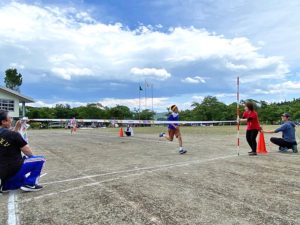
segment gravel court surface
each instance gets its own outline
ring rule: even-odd
[[[6,224],[8,219],[7,214],[8,196],[8,194],[5,194],[1,195],[0,193],[0,209],[1,213],[0,218],[0,224],[2,225]]]
[[[36,193],[24,193],[18,192],[18,213],[21,224],[299,224],[300,204],[299,155],[277,153],[274,146],[270,154],[250,158],[246,154],[248,150],[246,143],[242,143],[241,154],[238,158],[236,154],[234,128],[212,128],[208,127],[200,130],[192,128],[182,129],[185,146],[188,150],[188,155],[178,155],[178,141],[170,142],[159,140],[157,133],[165,128],[151,128],[135,129],[136,136],[131,138],[118,138],[118,129],[79,130],[78,134],[71,136],[68,130],[43,130],[30,132],[30,144],[36,152],[44,155],[48,158],[44,172],[48,174],[40,179],[45,185],[45,189]],[[2,195],[0,207],[5,211],[8,196]],[[1,222],[6,220],[1,217]]]

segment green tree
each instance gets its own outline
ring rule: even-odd
[[[153,120],[155,114],[156,113],[148,109],[144,110],[143,110],[139,113],[141,114],[139,115],[134,116],[137,117],[137,120],[140,115],[140,120],[141,119],[142,120]]]
[[[56,118],[55,111],[55,109],[53,108],[43,107],[37,108],[39,107],[31,107],[27,106],[26,108],[27,114],[28,117],[32,119],[47,118],[51,119]]]
[[[65,118],[70,118],[75,116],[75,114],[73,110],[71,109],[70,105],[66,104],[67,105],[61,104],[57,104],[54,109],[55,117],[56,118],[62,119]]]
[[[190,121],[194,120],[193,115],[191,110],[182,110],[184,111],[180,111],[180,120],[185,121]]]
[[[111,118],[114,119],[131,119],[133,118],[133,114],[127,106],[117,105],[117,106],[110,108],[109,113]]]
[[[237,116],[237,103],[235,102],[233,103],[232,103],[226,106],[226,111],[225,115],[226,113],[225,119],[228,120],[236,120]],[[242,110],[240,106],[240,111]],[[241,112],[240,115],[241,117]]]
[[[269,124],[275,124],[279,122],[280,118],[280,108],[277,104],[271,103],[267,104],[269,103],[262,101],[260,103],[260,107],[257,108],[257,110],[259,117],[261,123]]]
[[[100,108],[95,105],[91,104],[86,106],[81,106],[74,109],[75,114],[76,118],[83,119],[108,119],[108,111]]]
[[[41,107],[42,108],[34,107],[26,107],[26,111],[29,118],[70,118],[74,116],[79,119],[139,119],[139,115],[141,120],[148,120],[153,119],[155,112],[148,110],[144,110],[140,112],[136,109],[132,112],[128,107],[120,105],[110,108],[104,107],[100,104],[87,104],[89,105],[75,108],[71,108],[70,105],[62,105],[60,104],[53,108]],[[184,110],[180,112],[180,119],[188,121],[197,120],[203,121],[214,120],[236,120],[236,102],[227,105],[221,102],[216,97],[208,96],[200,103],[195,101],[192,106],[193,110]],[[256,108],[261,124],[278,124],[280,121],[280,115],[284,112],[290,113],[292,120],[300,121],[300,98],[290,101],[269,103],[264,101],[258,101],[251,99],[251,101],[255,102],[259,107]],[[240,109],[240,116],[242,116],[244,108],[241,104]]]
[[[34,107],[32,107],[26,106],[26,115],[30,118],[34,119],[38,118],[42,118],[40,116],[39,110],[40,112],[40,108]]]
[[[7,69],[5,72],[5,76],[4,81],[7,88],[14,90],[19,92],[20,91],[20,87],[22,84],[22,75],[16,71],[18,70],[16,69]]]
[[[216,97],[210,96],[206,96],[201,103],[193,103],[192,107],[196,107],[193,110],[193,118],[196,120],[202,120],[206,121],[217,120],[225,120],[226,118],[226,111],[227,109],[225,104],[219,101]]]

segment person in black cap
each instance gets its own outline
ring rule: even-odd
[[[294,153],[297,153],[298,152],[296,139],[295,136],[295,130],[296,124],[289,120],[290,116],[288,113],[283,113],[281,116],[283,123],[280,127],[272,131],[262,131],[265,133],[275,133],[282,132],[282,138],[271,137],[270,141],[276,145],[280,146],[279,147],[279,151],[281,152],[285,152],[289,149],[292,149]]]

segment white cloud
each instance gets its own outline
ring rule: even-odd
[[[139,107],[139,102],[140,102],[139,98],[127,99],[109,98],[105,98],[99,101],[103,106],[113,107],[117,105],[123,105],[127,106],[132,109],[134,108],[138,109]],[[156,109],[164,106],[167,105],[168,98],[153,98],[153,106],[154,105]],[[148,97],[147,102],[147,108],[150,109],[151,109],[152,105],[152,99]],[[145,109],[145,99],[143,98],[141,98],[141,110]]]
[[[141,77],[147,77],[156,79],[161,80],[165,80],[171,77],[171,74],[166,71],[165,69],[147,68],[135,68],[137,67],[133,68],[130,71],[132,74],[137,75]]]
[[[165,112],[167,108],[174,104],[177,104],[180,108],[181,109],[185,109],[190,108],[190,107],[192,103],[187,103],[183,101],[183,100],[179,98],[174,98],[163,97],[159,98],[153,98],[153,101],[154,111],[159,112]],[[126,99],[114,98],[104,98],[98,101],[98,103],[102,105],[104,107],[114,107],[118,105],[123,105],[128,107],[132,110],[140,108],[139,107],[139,98],[130,98]],[[50,107],[50,108],[54,107],[58,104],[62,104],[65,105],[67,104],[73,107],[85,106],[91,102],[68,101],[60,101],[49,103],[44,102],[46,101],[37,101],[34,103],[30,103],[26,104],[29,106],[38,107]],[[151,98],[147,98],[147,109],[152,109],[152,100]],[[145,110],[145,98],[141,98],[141,110]]]
[[[233,71],[246,70],[249,68],[245,65],[234,64],[230,62],[227,62],[226,65],[227,68]]]
[[[199,95],[201,96],[197,95],[193,95],[192,98],[193,100],[202,101],[204,98],[204,96]]]
[[[91,23],[97,22],[92,18],[91,17],[87,12],[79,12],[77,13],[76,14],[76,18],[84,22]]]
[[[198,76],[194,76],[196,77],[187,77],[181,80],[183,83],[189,83],[193,84],[206,83],[206,82],[205,78]]]
[[[57,55],[53,55],[49,57],[49,62],[54,63],[52,64],[57,64],[70,61],[75,60],[76,60],[76,56],[72,55],[74,54],[67,53],[63,53],[65,54]]]
[[[300,88],[300,81],[288,81],[280,84],[273,85],[271,86],[275,89],[296,89],[298,92]]]
[[[124,83],[122,83],[110,82],[109,85],[115,87],[126,87],[126,84]]]
[[[10,63],[10,65],[8,65],[12,68],[23,69],[26,67],[24,65],[16,63]]]
[[[221,94],[216,94],[215,97],[220,98],[232,97],[236,97],[236,93],[219,93]]]
[[[71,80],[71,77],[74,76],[82,76],[91,75],[94,73],[88,68],[80,68],[74,66],[66,68],[62,67],[63,68],[55,67],[50,70],[55,74],[67,80]]]
[[[247,38],[241,37],[230,39],[207,31],[203,29],[174,27],[167,34],[151,26],[142,25],[135,30],[130,30],[119,23],[113,24],[105,24],[97,21],[87,12],[71,8],[43,7],[39,5],[33,5],[15,2],[0,6],[0,52],[0,68],[4,69],[12,63],[23,66],[30,71],[40,71],[60,77],[64,79],[70,80],[74,77],[94,76],[102,80],[137,81],[136,77],[131,74],[162,80],[177,76],[173,73],[180,67],[189,68],[190,63],[210,61],[206,65],[207,69],[232,72],[232,71],[262,79],[285,78],[289,68],[282,57],[266,56],[259,54],[259,48],[253,45]],[[196,82],[197,78],[189,77],[186,82]],[[222,75],[215,74],[216,80]]]
[[[196,79],[194,79],[190,77],[186,77],[187,78],[180,80],[184,83],[187,83],[198,84],[200,81]]]
[[[121,23],[107,24],[98,21],[85,10],[80,10],[73,8],[59,8],[51,6],[45,7],[40,4],[29,4],[8,1],[0,4],[0,70],[4,71],[8,66],[18,68],[24,77],[24,88],[41,90],[39,85],[46,81],[48,85],[66,84],[59,99],[70,98],[83,89],[81,78],[85,80],[84,86],[88,91],[89,95],[101,96],[104,91],[106,97],[108,93],[117,98],[103,99],[109,103],[115,102],[138,105],[135,99],[120,100],[132,95],[131,90],[114,93],[122,83],[129,87],[128,82],[138,82],[144,79],[149,80],[162,90],[167,90],[166,85],[172,85],[180,93],[185,93],[185,96],[172,96],[159,105],[161,111],[172,104],[178,104],[181,109],[190,107],[191,101],[197,100],[201,101],[201,96],[212,95],[230,102],[234,99],[234,95],[217,93],[235,93],[235,79],[238,74],[241,79],[241,89],[245,97],[260,99],[274,98],[292,93],[297,96],[299,88],[299,81],[288,82],[287,79],[300,80],[290,74],[295,74],[287,63],[288,53],[283,57],[283,51],[266,51],[266,46],[273,49],[286,47],[295,59],[299,58],[297,48],[288,46],[297,46],[298,42],[294,32],[284,32],[290,27],[287,21],[283,19],[285,29],[277,29],[279,26],[268,25],[274,32],[279,39],[275,44],[271,41],[274,36],[268,39],[264,38],[269,33],[264,29],[265,23],[259,25],[261,32],[250,30],[248,34],[241,32],[232,33],[230,29],[222,23],[211,22],[215,24],[221,24],[229,32],[227,37],[202,29],[191,27],[173,27],[169,29],[160,25],[141,25],[133,31]],[[35,94],[34,98],[47,99],[55,89],[53,85],[44,97],[42,92]],[[246,25],[241,19],[239,26],[247,30],[251,24],[256,29],[251,18]],[[198,84],[205,83],[199,91],[196,85],[188,85],[184,83]],[[279,19],[269,14],[261,18]],[[260,38],[254,39],[250,34],[258,33]],[[283,39],[279,33],[292,37]],[[87,91],[83,93],[81,100],[86,98]],[[151,100],[147,100],[148,109],[151,104]],[[194,75],[205,73],[204,77]],[[74,102],[74,105],[87,103]],[[298,27],[297,20],[292,23]],[[252,16],[256,17],[255,9]],[[68,81],[57,80],[62,78]],[[160,82],[167,79],[169,82]],[[293,11],[298,11],[295,6]]]
[[[278,101],[286,99],[286,95],[287,96],[290,94],[297,95],[299,92],[300,86],[300,82],[298,81],[287,81],[281,83],[264,85],[264,88],[258,88],[254,89],[253,94],[259,95],[262,96],[262,95],[269,96],[271,95],[274,100],[277,96]],[[280,100],[278,99],[279,97],[280,99]]]
[[[33,103],[29,103],[27,104],[26,105],[34,107],[47,107],[51,108],[56,106],[57,104],[61,104],[65,105],[67,104],[71,106],[72,107],[86,106],[88,104],[84,102],[72,101],[60,101],[52,103],[47,103],[43,101],[37,101]]]

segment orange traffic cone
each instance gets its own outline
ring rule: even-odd
[[[124,135],[123,134],[123,130],[121,126],[119,133],[119,137],[123,137]]]
[[[261,154],[265,154],[267,153],[265,141],[263,132],[260,132],[259,136],[257,149],[257,153]]]

